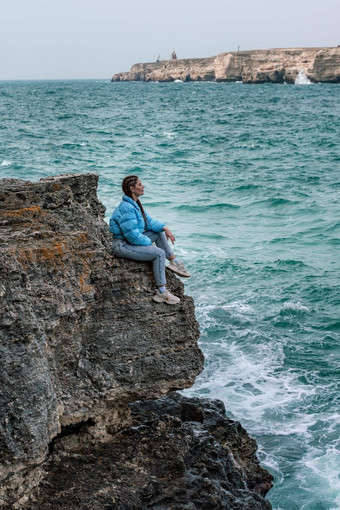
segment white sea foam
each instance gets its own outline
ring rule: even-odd
[[[327,493],[334,506],[329,506],[333,510],[340,510],[340,499],[336,499],[340,489],[337,468],[340,464],[340,452],[336,449],[338,437],[337,433],[340,417],[334,409],[332,414],[326,412],[323,416],[315,407],[315,397],[322,391],[327,391],[327,387],[315,384],[312,373],[305,373],[303,366],[293,370],[286,359],[285,352],[290,352],[290,338],[285,336],[273,338],[273,332],[266,333],[266,325],[259,329],[257,308],[253,301],[236,300],[229,302],[220,301],[208,292],[197,301],[197,312],[202,334],[201,343],[206,356],[206,369],[198,378],[194,387],[184,393],[220,398],[225,404],[228,415],[242,423],[250,433],[256,437],[259,445],[259,455],[261,463],[275,475],[277,491],[285,495],[284,489],[286,472],[285,459],[292,454],[298,467],[294,484],[306,494],[311,486],[315,487],[315,497],[321,500]],[[305,314],[310,312],[310,308],[299,301],[290,300],[281,304],[280,311]],[[301,503],[301,509],[307,510],[311,500],[307,497]],[[315,447],[315,439],[319,434],[320,439]]]
[[[11,165],[12,164],[11,161],[5,160],[3,160],[0,164],[1,167],[6,167]]]
[[[305,457],[299,462],[300,468],[298,471],[297,477],[300,487],[310,491],[311,482],[314,487],[315,498],[320,494],[320,499],[326,493],[333,498],[337,506],[332,506],[329,510],[339,510],[340,506],[340,480],[339,476],[340,456],[340,451],[333,447],[322,450],[315,448],[310,448]]]
[[[236,351],[234,347],[234,354],[227,366],[220,366],[210,378],[209,382],[203,383],[202,387],[208,388],[213,396],[224,400],[228,410],[232,412],[234,418],[243,422],[247,421],[253,433],[286,436],[293,434],[306,435],[310,427],[315,424],[315,418],[311,415],[300,415],[290,416],[289,408],[296,407],[307,396],[314,393],[313,387],[298,386],[296,377],[288,374],[284,376],[277,375],[268,362],[261,363],[260,355],[257,359],[251,359],[239,352],[235,358]],[[263,358],[268,355],[263,352]]]
[[[295,85],[307,85],[312,84],[312,83],[306,75],[304,70],[302,69],[301,69],[298,74],[295,80]]]
[[[314,425],[316,420],[313,414],[299,414],[291,411],[305,406],[303,402],[315,393],[315,387],[299,380],[301,374],[288,370],[283,370],[285,359],[284,349],[285,343],[283,339],[274,342],[262,332],[257,331],[254,320],[257,312],[248,304],[241,301],[218,305],[200,304],[196,309],[201,328],[203,343],[207,332],[210,336],[212,331],[216,331],[214,338],[216,345],[212,346],[212,337],[204,348],[206,354],[212,352],[209,365],[197,381],[194,390],[207,392],[225,402],[228,410],[234,418],[246,423],[252,432],[260,435],[262,433],[287,436],[293,434],[308,436],[310,427]]]
[[[283,481],[283,475],[280,469],[280,467],[275,457],[269,454],[260,446],[259,445],[257,452],[259,457],[265,456],[266,460],[266,465],[272,470],[280,473],[280,477],[279,481]]]
[[[282,310],[291,310],[295,311],[308,312],[310,311],[308,307],[304,305],[303,305],[299,302],[293,302],[287,301],[289,302],[285,302],[282,308]]]
[[[183,80],[177,79],[173,81],[175,82],[173,83],[183,83]]]
[[[164,131],[163,134],[165,136],[168,138],[176,138],[177,136],[178,135],[174,132],[168,132]]]
[[[236,311],[242,314],[247,313],[254,313],[254,312],[253,308],[249,305],[240,301],[235,301],[233,302],[218,306],[219,305],[209,305],[211,304],[203,305],[198,305],[200,311],[207,310],[205,311],[219,310],[217,309],[226,310],[231,310]]]
[[[325,480],[328,485],[332,491],[340,491],[339,467],[340,465],[340,451],[333,448],[327,448],[325,453],[320,455],[314,454],[313,458],[310,454],[311,458],[304,461],[306,466],[312,470],[317,476]]]

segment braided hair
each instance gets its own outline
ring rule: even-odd
[[[130,187],[132,186],[134,187],[139,177],[135,175],[129,175],[124,178],[122,182],[122,189],[125,195],[131,198],[132,198],[132,193]],[[145,228],[147,228],[148,221],[144,210],[142,205],[139,199],[136,202],[140,209],[144,219],[145,223]]]

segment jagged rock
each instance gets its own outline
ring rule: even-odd
[[[57,435],[83,426],[87,432],[81,439],[103,441],[130,421],[128,403],[140,399],[160,397],[174,390],[190,386],[203,366],[203,356],[196,343],[199,335],[192,298],[183,295],[183,284],[172,274],[168,275],[170,289],[181,297],[181,304],[172,307],[152,302],[153,286],[152,266],[147,263],[118,259],[111,253],[111,235],[103,218],[105,209],[96,196],[98,178],[95,174],[61,176],[43,179],[38,183],[9,179],[0,180],[0,298],[1,306],[0,329],[0,397],[1,415],[0,419],[1,477],[0,503],[16,502],[19,509],[43,474],[41,466],[47,455],[50,443]]]
[[[111,236],[103,219],[104,209],[96,194],[98,177],[94,174],[61,176],[43,179],[36,183],[10,179],[0,180],[0,298],[1,306],[0,329],[0,420],[1,476],[0,509],[62,510],[80,508],[84,510],[201,509],[268,510],[272,507],[263,497],[271,486],[271,476],[260,467],[255,456],[256,444],[239,424],[227,419],[222,402],[185,398],[169,392],[190,386],[203,366],[203,356],[196,343],[199,335],[192,298],[184,295],[182,283],[172,273],[168,274],[169,288],[181,297],[181,304],[172,307],[152,301],[153,277],[151,264],[115,258],[111,251]]]
[[[210,81],[225,82],[242,81],[246,83],[293,83],[301,70],[313,82],[319,82],[340,83],[340,47],[328,48],[299,48],[256,50],[222,53],[215,57],[164,61],[149,63],[135,64],[129,72],[115,74],[111,81],[153,81],[166,82],[178,80],[187,81]]]
[[[67,510],[77,508],[84,510],[144,510],[148,509],[161,510],[216,510],[223,509],[244,510],[271,510],[271,504],[263,498],[271,486],[272,476],[260,466],[255,456],[256,442],[250,438],[239,423],[228,419],[222,402],[205,399],[187,398],[175,393],[159,400],[139,402],[131,405],[133,421],[132,426],[125,428],[104,445],[89,445],[73,454],[57,447],[45,465],[48,474],[34,495],[35,502],[26,507],[32,510]]]

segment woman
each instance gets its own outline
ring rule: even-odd
[[[165,262],[166,257],[170,262],[168,268],[178,275],[190,278],[190,274],[186,271],[182,262],[178,261],[167,240],[170,239],[173,245],[175,238],[169,228],[163,223],[150,217],[144,210],[139,198],[144,194],[144,187],[137,175],[129,175],[123,179],[122,187],[124,194],[123,199],[110,218],[109,229],[114,235],[113,252],[119,257],[145,261],[153,261],[154,278],[158,289],[153,297],[156,302],[171,304],[178,304],[181,300],[166,289]],[[156,246],[151,245],[154,241]]]

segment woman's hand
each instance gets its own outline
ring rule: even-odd
[[[175,240],[175,238],[171,231],[168,227],[163,227],[163,231],[165,232],[166,238],[171,240],[172,244],[174,244]]]

